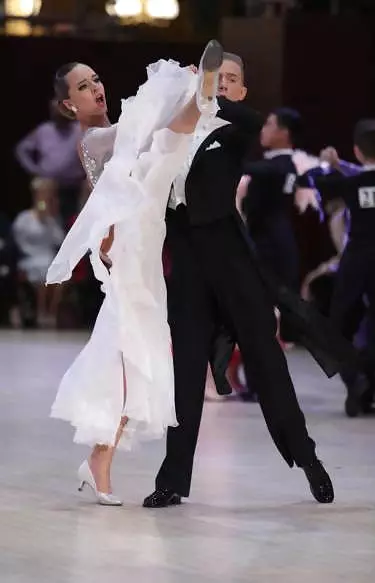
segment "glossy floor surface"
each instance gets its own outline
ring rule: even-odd
[[[311,433],[318,443],[318,453],[333,476],[337,501],[331,506],[320,506],[313,501],[303,474],[299,469],[290,470],[280,458],[269,437],[258,406],[233,400],[206,403],[196,461],[192,497],[180,507],[152,511],[141,508],[141,501],[153,488],[153,478],[163,456],[164,444],[160,442],[147,444],[135,453],[117,455],[114,470],[114,489],[126,502],[122,508],[97,507],[88,493],[77,493],[76,469],[87,453],[87,448],[75,446],[71,440],[72,431],[66,423],[48,419],[59,379],[86,339],[80,334],[1,332],[0,341],[0,583],[199,583],[372,583],[375,579],[375,418],[348,420],[342,413],[344,391],[338,380],[327,381],[308,356],[298,351],[288,356],[298,394],[307,417]]]

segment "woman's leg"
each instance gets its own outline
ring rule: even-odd
[[[97,444],[93,449],[89,460],[89,464],[95,480],[97,491],[104,493],[112,493],[111,480],[111,468],[113,459],[118,445],[122,436],[125,427],[128,421],[128,417],[124,416],[121,419],[116,435],[115,441],[113,446],[105,446]],[[124,362],[123,364],[124,403],[125,403],[126,393],[126,380]]]
[[[214,110],[214,102],[217,92],[219,70],[223,60],[223,50],[220,44],[216,41],[210,41],[206,47],[202,57],[197,78],[198,89],[196,93],[182,110],[177,114],[167,128],[176,133],[181,133],[188,134],[193,133],[201,115],[202,110],[209,112]]]
[[[89,465],[95,480],[97,491],[104,493],[112,494],[111,479],[111,469],[113,458],[125,427],[128,420],[127,417],[122,417],[116,436],[114,446],[101,445],[97,444],[93,449],[89,461]]]
[[[196,96],[195,94],[188,103],[174,118],[171,122],[167,128],[174,132],[179,133],[188,134],[193,133],[201,115],[201,113],[198,108]]]

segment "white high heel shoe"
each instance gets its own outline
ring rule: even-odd
[[[83,462],[78,471],[78,475],[80,482],[79,490],[81,493],[86,485],[90,487],[93,491],[96,497],[98,504],[108,506],[122,506],[123,504],[122,500],[111,494],[100,492],[97,489],[94,477],[91,470],[87,460]]]
[[[219,70],[223,61],[223,48],[217,40],[211,40],[206,46],[201,59],[198,71],[197,105],[201,113],[215,112],[215,99],[217,94],[219,79]]]

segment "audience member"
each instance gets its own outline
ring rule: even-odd
[[[20,255],[18,266],[19,272],[35,291],[36,301],[37,324],[42,326],[56,323],[57,310],[60,297],[60,287],[49,288],[45,286],[46,273],[64,237],[63,231],[56,217],[57,213],[56,194],[57,186],[53,180],[46,178],[34,178],[31,184],[33,199],[33,203],[31,208],[20,213],[15,220],[13,227],[14,236]]]
[[[41,124],[23,139],[16,148],[16,156],[23,169],[31,175],[52,179],[56,182],[61,216],[65,230],[67,230],[69,221],[77,213],[85,177],[79,157],[77,149],[81,131],[77,122],[70,120],[62,115],[55,100],[50,102],[50,120]]]

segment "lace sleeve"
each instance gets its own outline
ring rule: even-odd
[[[91,128],[84,135],[80,146],[82,162],[88,178],[92,186],[95,186],[104,168],[105,163],[110,159],[113,153],[113,149],[116,136],[117,125],[105,128]]]

